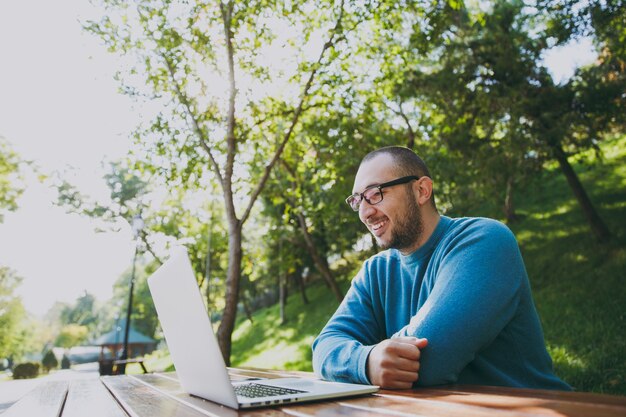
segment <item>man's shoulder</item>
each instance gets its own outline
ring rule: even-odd
[[[387,249],[377,253],[373,255],[365,261],[365,265],[368,266],[384,264],[388,264],[391,262],[399,262],[401,257],[400,252],[394,249]]]
[[[470,248],[474,250],[482,251],[488,249],[517,250],[518,246],[518,242],[513,233],[505,224],[497,220],[481,217],[452,218],[450,224],[440,242],[436,251],[440,254],[445,254],[456,248],[463,248],[463,252]]]
[[[447,235],[476,236],[483,236],[492,238],[499,236],[506,238],[513,237],[513,234],[509,228],[503,223],[494,219],[483,217],[463,217],[459,218],[452,218],[450,226],[447,231]]]

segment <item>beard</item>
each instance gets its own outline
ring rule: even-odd
[[[401,251],[413,247],[415,243],[420,239],[423,233],[423,221],[420,209],[415,200],[414,192],[412,190],[406,193],[407,201],[403,215],[397,217],[401,220],[397,221],[396,226],[391,232],[391,239],[387,242],[382,242],[377,238],[377,242],[380,248],[384,250],[389,248],[396,249]]]

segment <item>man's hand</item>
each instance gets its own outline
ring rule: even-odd
[[[368,357],[367,364],[367,371],[370,382],[383,388],[394,389],[406,389],[411,388],[413,383],[418,379],[420,352],[427,344],[427,339],[420,339],[413,337],[397,337],[399,338],[387,339],[379,343],[372,349]]]

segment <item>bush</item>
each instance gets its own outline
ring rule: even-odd
[[[26,362],[16,365],[13,369],[13,379],[25,379],[34,378],[38,376],[40,367],[40,364],[36,362]]]
[[[70,360],[67,355],[64,354],[61,361],[61,369],[70,369],[71,364]]]
[[[45,369],[46,373],[50,371],[50,370],[58,367],[59,363],[57,359],[52,350],[48,350],[44,355],[42,361],[43,368]]]

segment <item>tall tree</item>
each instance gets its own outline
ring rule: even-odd
[[[216,335],[226,362],[230,362],[231,340],[238,305],[242,255],[242,229],[281,154],[297,129],[301,115],[314,103],[314,97],[323,93],[315,83],[317,73],[343,51],[335,46],[356,22],[344,11],[344,2],[322,1],[285,4],[271,1],[212,2],[136,1],[129,3],[105,0],[107,14],[101,21],[89,23],[88,29],[102,37],[112,51],[137,54],[140,64],[129,75],[142,74],[149,93],[162,103],[161,112],[137,137],[155,172],[167,176],[174,181],[187,180],[193,172],[202,177],[208,167],[221,188],[228,227],[229,253],[224,312]],[[291,61],[278,70],[287,75],[282,77],[276,69],[277,60],[268,59],[270,54],[289,54]],[[288,92],[276,94],[282,84],[299,87],[299,93]],[[322,38],[314,59],[306,53]],[[256,164],[262,167],[260,175],[249,176]],[[130,94],[140,94],[127,84],[124,90]],[[278,143],[267,141],[268,137],[279,138]]]
[[[20,298],[13,293],[22,280],[9,268],[0,266],[0,327],[2,330],[0,333],[0,358],[11,357],[20,352],[19,346],[21,341],[22,321],[25,317],[25,311]]]
[[[3,213],[8,210],[13,212],[17,207],[17,200],[24,190],[24,186],[20,182],[20,158],[11,148],[6,140],[0,136],[0,224],[4,217]]]
[[[487,11],[448,7],[448,18],[437,20],[435,25],[415,27],[411,46],[437,60],[437,64],[409,70],[408,83],[399,89],[405,96],[420,97],[436,106],[435,121],[438,125],[437,134],[451,151],[460,152],[469,161],[475,160],[480,165],[468,170],[470,176],[476,174],[478,189],[489,183],[484,178],[498,180],[498,188],[509,191],[524,168],[531,166],[540,167],[541,160],[550,159],[558,162],[597,240],[606,241],[610,235],[568,160],[569,155],[590,148],[612,124],[590,123],[595,120],[606,120],[596,101],[589,101],[585,98],[599,99],[611,108],[610,114],[615,115],[623,105],[617,104],[624,85],[612,84],[614,90],[606,89],[606,83],[585,84],[580,82],[584,70],[566,84],[559,85],[554,82],[541,62],[541,55],[549,46],[549,32],[542,32],[536,22],[537,16],[529,12],[524,3],[517,1],[498,1],[489,6]],[[435,27],[439,36],[427,36]],[[507,193],[505,200],[510,200],[511,196]]]
[[[145,248],[160,264],[161,261],[157,253],[153,250],[152,244],[149,238],[150,224],[151,219],[144,212],[147,207],[147,202],[143,199],[150,190],[148,182],[142,178],[141,174],[131,167],[124,161],[109,162],[108,170],[103,177],[110,192],[110,199],[106,201],[99,201],[90,196],[82,194],[73,184],[61,178],[56,186],[58,194],[57,199],[57,204],[65,208],[69,212],[101,220],[104,225],[110,230],[118,230],[124,222],[131,227],[133,218],[138,215],[142,215],[148,227],[144,227],[140,232],[138,238],[142,241]]]

